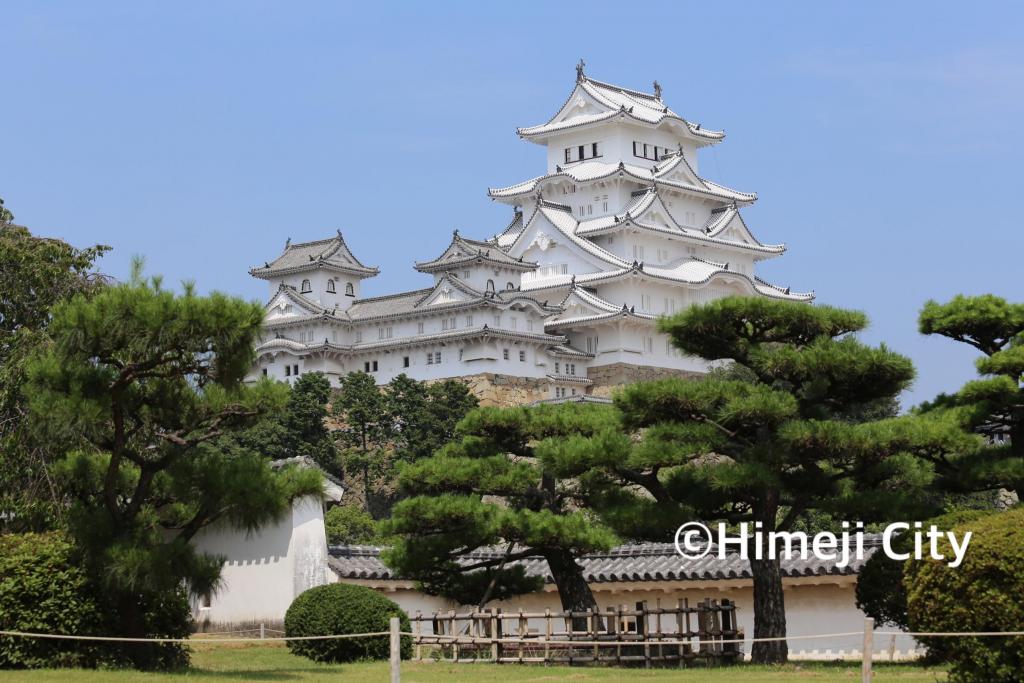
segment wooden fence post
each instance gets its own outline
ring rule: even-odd
[[[400,665],[401,659],[400,636],[400,622],[399,617],[391,617],[390,622],[390,679],[391,683],[400,683]]]
[[[416,643],[415,648],[415,658],[418,662],[422,660],[422,611],[417,609],[415,620],[416,625],[415,630],[416,635],[415,640]]]
[[[490,625],[490,635],[492,640],[491,647],[491,658],[496,664],[500,658],[499,643],[500,634],[499,631],[498,613],[495,608],[491,608]]]
[[[872,677],[873,634],[874,622],[874,618],[866,617],[864,624],[864,628],[862,650],[862,683],[871,683]]]

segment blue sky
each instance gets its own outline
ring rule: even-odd
[[[514,128],[546,121],[568,94],[581,55],[592,77],[643,90],[658,78],[669,106],[684,116],[729,133],[725,143],[701,155],[704,176],[761,197],[744,215],[760,239],[789,244],[789,254],[762,266],[763,276],[798,290],[815,289],[819,302],[864,309],[873,321],[866,338],[910,355],[920,372],[906,405],[955,389],[973,374],[973,352],[952,342],[918,336],[915,315],[925,299],[989,292],[1024,301],[1021,267],[1024,239],[1015,199],[1021,195],[1024,104],[1024,7],[1010,3],[601,3],[299,3],[1,2],[3,57],[0,66],[0,193],[21,224],[80,245],[102,242],[115,247],[101,267],[123,278],[135,253],[170,283],[193,278],[199,286],[263,300],[266,286],[245,271],[279,253],[286,239],[316,239],[341,228],[359,258],[384,270],[363,289],[370,295],[423,286],[427,277],[412,271],[412,261],[433,257],[447,244],[452,228],[483,238],[505,225],[509,209],[486,198],[486,187],[508,185],[543,172],[543,148],[516,139]]]

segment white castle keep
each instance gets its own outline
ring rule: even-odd
[[[560,400],[577,396],[607,396],[611,386],[656,375],[698,373],[707,368],[700,360],[680,354],[656,328],[656,319],[720,297],[743,294],[809,302],[814,296],[764,282],[755,275],[756,262],[783,254],[785,246],[759,243],[739,214],[757,195],[726,188],[698,175],[698,149],[721,142],[725,135],[685,119],[666,107],[657,81],[651,94],[592,80],[579,63],[573,92],[548,123],[516,130],[521,139],[547,147],[547,173],[508,187],[488,190],[490,198],[513,206],[513,220],[503,231],[486,240],[469,239],[455,232],[449,246],[435,259],[414,264],[434,281],[423,289],[370,298],[360,297],[361,282],[380,273],[355,257],[340,234],[316,242],[288,243],[280,256],[249,273],[270,283],[270,297],[253,377],[264,375],[287,381],[305,372],[323,372],[335,387],[346,373],[366,370],[382,385],[403,372],[414,379],[487,378],[488,383],[530,385],[530,399]]]

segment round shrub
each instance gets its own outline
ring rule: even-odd
[[[389,631],[391,617],[398,616],[400,620],[400,631],[410,632],[410,623],[407,615],[398,605],[370,588],[342,583],[333,583],[312,588],[304,592],[293,601],[285,616],[285,629],[287,637],[293,637],[383,632]],[[367,638],[333,639],[288,642],[289,650],[318,662],[345,662],[388,659],[390,651],[389,635]],[[401,656],[406,659],[411,656],[412,640],[406,636],[401,638]]]
[[[963,563],[954,569],[936,560],[909,561],[904,569],[904,581],[907,591],[907,618],[912,631],[945,632],[1018,631],[1024,623],[1024,517],[1024,509],[1018,509],[991,515],[953,527],[959,540],[968,529],[973,532]],[[1024,668],[1024,638],[994,637],[969,638],[952,637],[928,639],[927,644],[951,664],[949,680],[958,683],[1018,681]],[[950,544],[946,541],[939,544],[940,552],[950,555]]]
[[[903,570],[905,561],[892,559],[879,550],[874,553],[863,566],[858,576],[855,590],[856,606],[874,619],[878,625],[890,625],[908,631],[906,590],[903,584]],[[947,513],[924,522],[924,526],[935,525],[942,530],[991,514],[991,510],[964,509]],[[894,550],[901,553],[913,552],[914,534],[905,532],[894,538],[892,544]]]
[[[0,535],[0,630],[31,632],[100,635],[97,631],[102,622],[102,616],[84,572],[70,562],[71,544],[60,534],[27,533]],[[71,666],[94,667],[104,658],[102,646],[82,641],[39,639],[8,636],[0,636],[0,668],[30,668]]]

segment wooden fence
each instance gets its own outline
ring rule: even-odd
[[[706,599],[692,606],[683,598],[673,606],[663,606],[661,599],[652,607],[646,602],[637,602],[631,610],[626,605],[585,612],[538,612],[489,610],[478,612],[437,612],[428,616],[418,612],[410,618],[414,636],[414,658],[420,660],[426,657],[455,662],[492,661],[576,664],[588,663],[641,664],[645,666],[673,664],[681,666],[696,662],[727,663],[741,659],[741,644],[719,642],[743,638],[736,626],[736,607],[732,601]]]

